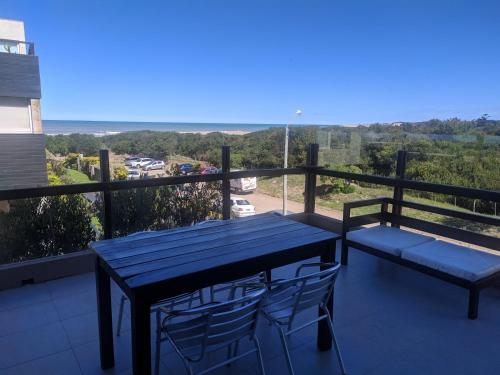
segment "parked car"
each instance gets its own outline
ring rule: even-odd
[[[256,177],[243,177],[245,178],[234,179],[230,180],[230,186],[231,190],[236,192],[245,193],[253,192],[257,187],[257,181]]]
[[[128,161],[125,165],[133,168],[135,167],[139,167],[141,163],[143,160],[147,160],[150,161],[154,159],[146,158],[135,158],[132,160]]]
[[[163,161],[159,160],[155,160],[155,161],[150,162],[142,167],[142,169],[146,171],[153,170],[161,170],[165,168],[165,164]]]
[[[179,165],[179,169],[182,174],[187,174],[193,171],[193,165],[188,163],[184,163]]]
[[[219,173],[219,169],[213,166],[208,166],[210,167],[203,168],[201,171],[201,173],[202,175],[213,174]]]
[[[231,204],[231,216],[235,218],[239,218],[249,216],[255,215],[255,207],[247,200],[240,197],[233,196],[230,198]]]
[[[130,169],[129,171],[128,169],[127,180],[135,180],[140,179],[141,176],[139,171],[136,169]]]
[[[138,157],[129,157],[124,160],[125,167],[126,166],[132,166],[132,162],[133,163],[140,160],[140,158]]]
[[[155,160],[151,158],[138,158],[138,159],[131,162],[130,165],[132,167],[139,167],[139,168],[146,165],[147,164]]]
[[[142,158],[138,166],[142,168],[143,167],[154,161],[154,159],[150,158]]]

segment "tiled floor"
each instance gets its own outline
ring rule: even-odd
[[[350,374],[500,374],[500,289],[492,288],[482,293],[479,320],[471,321],[466,319],[467,294],[465,290],[352,250],[349,266],[342,268],[336,288],[334,322],[347,369]],[[129,374],[131,365],[129,324],[127,311],[123,334],[115,340],[116,367],[106,372],[100,371],[94,278],[92,273],[77,276],[0,292],[0,374]],[[317,352],[315,345],[315,329],[310,327],[292,337],[291,348],[296,374],[340,374],[334,352]],[[286,368],[277,333],[262,323],[259,329],[267,374],[286,374]],[[162,374],[184,374],[182,364],[169,347],[165,346],[162,351]],[[249,357],[219,371],[224,374],[256,374],[257,370],[255,358]],[[273,277],[285,277],[291,275],[292,266],[275,271]],[[116,313],[120,294],[115,286],[113,291],[114,309]]]

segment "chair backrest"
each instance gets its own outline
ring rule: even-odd
[[[162,324],[166,332],[178,347],[183,355],[193,362],[201,360],[207,351],[226,346],[246,336],[254,337],[260,309],[260,305],[263,297],[268,290],[260,289],[240,298],[221,303],[216,303],[188,310],[180,311],[166,317]],[[191,348],[189,356],[182,350],[187,348]],[[174,323],[174,318],[180,318],[180,322]]]
[[[297,313],[310,307],[319,305],[325,307],[326,303],[332,294],[336,279],[340,268],[340,263],[325,270],[275,283],[271,292],[272,297],[270,305],[267,307],[268,311],[272,311],[274,306],[279,310],[291,309],[291,313],[288,317],[291,323]]]

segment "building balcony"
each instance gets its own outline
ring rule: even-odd
[[[348,374],[500,374],[496,344],[500,336],[500,284],[482,290],[479,319],[469,320],[465,313],[467,306],[464,289],[386,260],[351,248],[349,266],[342,266],[335,288],[333,320]],[[131,374],[131,343],[130,312],[126,304],[121,336],[114,336],[115,366],[113,370],[101,370],[100,362],[95,279],[93,271],[95,256],[90,250],[84,250],[68,254],[51,256],[0,266],[0,286],[6,290],[0,291],[0,374]],[[118,208],[115,193],[132,189],[157,188],[194,185],[203,190],[211,183],[221,190],[221,216],[228,219],[229,179],[251,176],[305,175],[303,210],[289,218],[341,234],[343,222],[337,217],[327,217],[315,210],[315,177],[328,176],[388,186],[402,197],[404,189],[443,193],[498,202],[499,192],[411,181],[401,178],[381,177],[322,169],[313,164],[315,147],[310,147],[307,165],[299,168],[256,170],[229,172],[229,148],[223,148],[222,173],[207,175],[175,176],[133,181],[110,181],[107,153],[101,152],[101,181],[97,183],[0,191],[0,200],[12,200],[99,192],[103,206],[102,231],[107,238],[115,236],[118,216],[110,213]],[[340,374],[335,351],[318,352],[316,345],[316,329],[314,325],[291,336],[291,356],[297,374]],[[261,320],[257,333],[263,346],[264,362],[268,374],[287,374],[287,367],[277,331]],[[161,354],[161,373],[184,373],[184,367],[171,346],[164,345]],[[217,373],[234,374],[258,374],[257,361],[251,356],[222,369]],[[120,288],[112,282],[112,304],[114,333],[121,294]],[[273,270],[273,279],[293,277],[297,264]],[[204,366],[220,359],[217,354],[204,361]],[[337,262],[341,257],[340,240],[337,244]],[[488,217],[485,221],[498,224],[498,218]],[[454,232],[442,230],[442,238]],[[309,317],[314,318],[317,309],[312,309]],[[461,212],[464,219],[472,215]],[[361,219],[368,220],[369,214],[364,214]]]
[[[41,99],[41,92],[39,66],[39,61],[34,51],[34,44],[30,42],[26,42],[13,40],[0,39],[0,97],[10,97],[32,99]]]

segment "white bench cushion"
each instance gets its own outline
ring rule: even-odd
[[[446,273],[473,282],[500,271],[500,256],[443,241],[437,240],[432,242],[404,249],[402,253],[402,258]]]
[[[346,235],[347,240],[353,241],[388,253],[400,257],[402,249],[436,240],[432,237],[423,235],[383,225],[378,226],[349,232]]]

